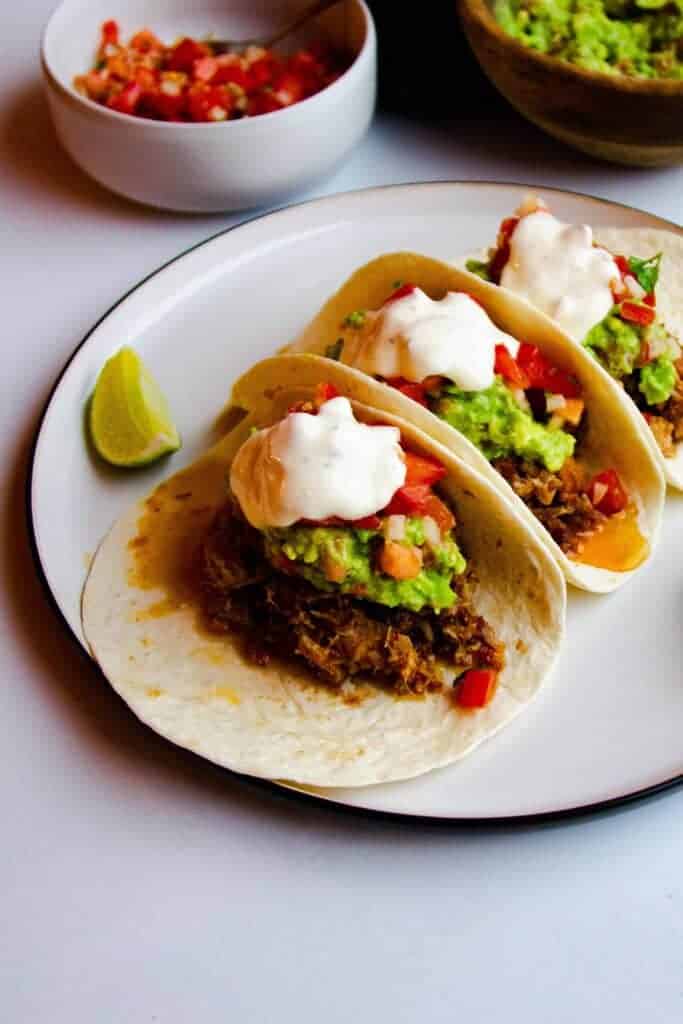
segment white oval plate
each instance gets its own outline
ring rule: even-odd
[[[57,606],[73,634],[84,647],[78,607],[89,555],[120,512],[171,472],[193,459],[210,441],[214,419],[224,405],[234,377],[293,337],[351,270],[381,252],[408,248],[446,258],[478,249],[494,239],[500,220],[515,208],[528,187],[477,182],[392,186],[333,196],[275,212],[218,235],[165,266],[122,299],[84,339],[60,377],[46,409],[37,435],[30,482],[29,515],[38,563]],[[683,780],[683,676],[680,653],[680,624],[683,611],[683,499],[671,497],[667,505],[662,540],[657,552],[631,585],[608,597],[571,593],[567,643],[558,671],[532,707],[503,732],[458,765],[400,784],[309,793],[355,808],[441,819],[492,820],[565,813],[625,800]],[[168,397],[185,444],[181,451],[158,466],[133,472],[111,471],[91,458],[83,437],[83,410],[103,362],[124,343],[136,346]],[[545,189],[554,211],[563,219],[603,226],[680,228],[642,212],[584,196]]]

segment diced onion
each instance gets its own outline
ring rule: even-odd
[[[390,515],[387,520],[385,526],[385,535],[387,540],[394,541],[401,541],[405,538],[406,524],[406,515]]]
[[[526,412],[530,412],[531,408],[525,394],[524,390],[520,388],[513,388],[510,389],[513,396],[518,405]]]
[[[426,542],[429,547],[434,549],[439,547],[441,543],[441,533],[437,522],[430,516],[423,517],[423,526]]]
[[[592,502],[594,506],[598,506],[607,493],[608,489],[607,485],[598,481],[593,486]]]
[[[566,405],[566,400],[564,396],[559,394],[551,394],[546,397],[546,407],[547,411],[553,413],[563,409]]]
[[[528,194],[523,198],[522,202],[515,212],[517,216],[522,217],[547,208],[545,204],[541,198],[533,194]]]
[[[643,300],[647,294],[646,290],[644,289],[633,275],[626,275],[624,278],[624,283],[629,293],[635,300]]]

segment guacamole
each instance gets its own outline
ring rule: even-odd
[[[494,0],[494,15],[503,29],[526,46],[553,57],[560,58],[592,71],[648,78],[683,79],[683,0]]]
[[[277,564],[283,557],[297,564],[297,572],[320,590],[350,593],[389,607],[401,607],[418,612],[426,606],[438,611],[452,607],[456,597],[450,586],[453,576],[463,573],[467,564],[454,539],[446,536],[414,579],[396,580],[374,569],[374,548],[381,535],[379,531],[344,527],[294,525],[286,528],[265,531],[266,551],[269,560]],[[421,547],[426,543],[422,518],[407,519],[404,543]],[[323,569],[328,561],[343,567],[345,574],[340,583],[329,581]]]
[[[540,462],[551,472],[557,472],[574,450],[576,438],[562,430],[535,421],[530,413],[520,406],[512,393],[499,377],[492,386],[480,391],[463,391],[449,385],[443,388],[433,407],[435,413],[467,437],[490,460],[512,455]]]
[[[636,365],[640,357],[642,348],[657,344],[660,351],[668,336],[666,330],[660,322],[644,327],[625,322],[618,314],[619,308],[615,307],[602,322],[594,326],[586,337],[584,344],[610,374],[620,381],[634,374],[637,378],[637,386],[648,405],[660,404],[670,399],[679,377],[674,364],[675,353],[666,351],[640,368]]]

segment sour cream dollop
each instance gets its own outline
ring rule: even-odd
[[[510,238],[510,257],[502,272],[500,285],[522,296],[553,319],[575,340],[582,341],[591,328],[604,319],[614,304],[610,283],[621,278],[619,270],[609,251],[593,245],[593,234],[590,226],[565,224],[546,212],[536,212],[521,218]]]
[[[257,529],[288,526],[302,519],[320,520],[335,516],[347,520],[361,519],[383,509],[406,480],[405,457],[400,446],[400,431],[394,427],[369,425],[356,421],[348,398],[338,397],[324,403],[317,414],[291,413],[271,427],[256,432],[239,449],[231,467],[230,486],[247,520]]]
[[[352,365],[370,375],[387,378],[400,377],[417,383],[432,375],[447,377],[463,390],[481,390],[490,386],[494,379],[495,346],[502,343],[515,357],[519,346],[516,340],[498,328],[479,304],[466,293],[450,292],[440,300],[432,300],[418,287],[409,294],[386,304],[372,321],[369,331],[354,355]]]

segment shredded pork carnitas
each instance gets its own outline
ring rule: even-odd
[[[552,473],[539,464],[516,457],[496,459],[492,464],[549,532],[555,541],[567,555],[578,554],[586,540],[604,525],[607,517],[594,506],[588,494],[583,490],[586,480],[581,468],[573,458],[567,459],[559,473]]]
[[[231,503],[219,513],[202,547],[200,568],[204,608],[213,630],[241,634],[248,657],[264,665],[275,655],[299,659],[322,681],[336,687],[360,674],[394,688],[399,693],[418,693],[441,690],[444,684],[437,658],[459,673],[471,668],[502,669],[505,649],[497,640],[492,627],[472,608],[472,572],[456,577],[452,583],[458,599],[452,609],[438,613],[426,609],[418,613],[387,607],[345,594],[321,591],[297,575],[274,568],[265,557],[262,535],[244,521]]]

